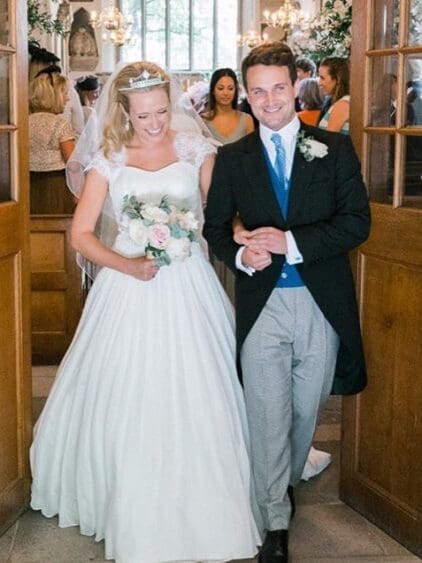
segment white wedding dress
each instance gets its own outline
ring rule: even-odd
[[[31,507],[49,517],[58,515],[60,527],[79,525],[82,534],[105,540],[106,557],[119,563],[212,562],[254,557],[260,540],[250,505],[250,473],[248,459],[246,421],[241,388],[236,375],[234,325],[231,306],[199,244],[195,243],[192,255],[184,261],[162,267],[154,279],[144,282],[106,267],[100,271],[91,290],[75,337],[59,369],[55,383],[36,427],[31,456],[33,479]],[[110,194],[118,221],[123,198],[127,194],[134,194],[144,201],[156,203],[166,194],[169,202],[200,214],[201,206],[198,184],[199,166],[210,147],[202,137],[179,133],[174,140],[179,161],[154,172],[124,165],[124,152],[112,165],[99,156],[91,165],[109,179]],[[115,250],[126,255],[139,254],[139,249],[122,230],[115,241]]]

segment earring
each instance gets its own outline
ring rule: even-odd
[[[129,132],[131,128],[131,124],[130,120],[128,116],[126,116],[126,120],[124,126],[126,132]]]

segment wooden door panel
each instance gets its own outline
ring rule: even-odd
[[[361,322],[368,370],[368,385],[364,392],[356,398],[344,398],[343,407],[342,471],[340,488],[341,498],[417,554],[422,556],[422,473],[420,469],[422,457],[422,394],[421,376],[422,356],[422,244],[419,233],[421,224],[420,214],[407,211],[401,222],[397,220],[397,210],[373,206],[373,233],[367,243],[360,249],[359,268]]]
[[[17,370],[15,350],[17,345],[16,334],[17,317],[15,304],[16,300],[15,289],[15,267],[16,255],[0,257],[0,277],[2,284],[0,295],[0,309],[2,313],[0,327],[0,356],[2,360],[0,367],[0,382],[2,391],[0,395],[0,426],[2,433],[8,436],[8,455],[0,455],[0,484],[1,490],[7,489],[8,484],[13,484],[20,477],[17,464],[19,439],[16,430],[18,426],[18,407],[15,399],[17,394]]]
[[[412,173],[406,150],[410,138],[419,148],[422,141],[422,119],[409,124],[409,78],[420,80],[421,76],[410,76],[409,60],[422,61],[422,44],[409,43],[414,15],[409,9],[410,2],[382,0],[353,0],[353,42],[351,68],[351,127],[353,141],[361,157],[363,171],[371,199],[372,225],[370,238],[359,250],[357,262],[357,280],[362,329],[368,372],[368,386],[359,396],[345,398],[343,404],[342,466],[340,488],[341,498],[418,555],[422,556],[422,382],[422,178]],[[418,171],[422,170],[422,154],[418,157],[416,152]],[[387,25],[388,21],[401,21],[398,26]],[[395,118],[390,116],[393,107]],[[408,193],[411,182],[412,194]]]
[[[29,288],[29,205],[28,182],[28,134],[27,121],[28,107],[27,84],[27,64],[26,3],[22,0],[6,0],[1,2],[0,37],[0,81],[1,85],[0,106],[0,148],[2,160],[0,167],[0,532],[7,528],[28,505],[30,480],[28,452],[32,432],[31,411]]]
[[[38,232],[33,230],[31,234],[31,271],[39,273],[42,272],[61,271],[65,272],[65,238],[63,232]]]
[[[21,339],[22,329],[22,317],[20,313],[20,307],[22,291],[21,281],[21,257],[20,252],[0,257],[0,278],[1,282],[0,303],[0,389],[0,430],[1,434],[0,447],[0,529],[9,525],[24,508],[28,493],[28,472],[27,455],[30,415],[30,385],[24,376],[21,351],[23,344]]]
[[[418,416],[422,390],[414,365],[422,365],[421,341],[422,333],[420,320],[422,313],[417,297],[422,288],[422,269],[370,256],[364,254],[364,270],[362,294],[362,328],[367,352],[367,365],[371,376],[360,409],[358,423],[359,440],[356,463],[358,472],[371,482],[371,486],[378,487],[382,492],[396,498],[398,503],[405,503],[416,510],[422,503],[422,486],[416,486],[420,480],[413,462],[421,454],[422,434],[422,419]],[[409,330],[412,325],[416,330]]]
[[[31,291],[32,345],[32,360],[34,365],[42,365],[59,364],[70,344],[81,314],[83,301],[83,293],[81,283],[81,272],[76,262],[76,256],[70,244],[71,216],[44,216],[31,215]]]

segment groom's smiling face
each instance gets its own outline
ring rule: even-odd
[[[287,66],[266,65],[259,64],[250,67],[247,71],[247,89],[248,99],[255,117],[265,126],[275,131],[279,130],[290,122],[295,115],[295,96],[294,87],[289,74],[289,70]]]

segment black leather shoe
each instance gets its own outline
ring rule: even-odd
[[[289,485],[287,489],[287,493],[290,501],[291,507],[291,511],[290,520],[293,520],[294,517],[296,512],[296,505],[294,495],[294,490],[293,486]]]
[[[263,545],[260,552],[258,561],[261,563],[288,563],[288,530],[275,530],[273,531],[268,531]]]

